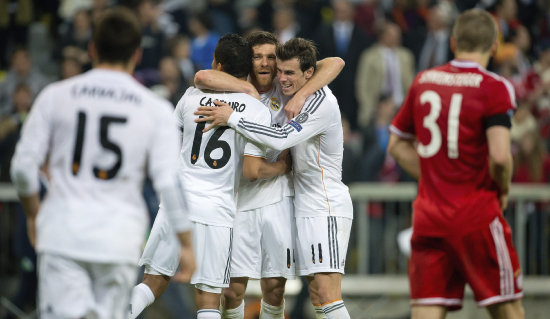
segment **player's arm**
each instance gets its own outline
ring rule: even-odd
[[[254,120],[244,116],[242,113],[236,112],[226,103],[215,101],[216,107],[199,107],[193,114],[203,116],[194,120],[196,122],[212,122],[203,131],[204,133],[217,126],[229,126],[248,139],[279,151],[292,147],[322,132],[332,119],[333,114],[329,114],[330,110],[325,107],[318,105],[322,102],[314,97],[305,109],[314,109],[315,113],[304,112],[280,128],[262,124]],[[323,91],[317,94],[323,94]]]
[[[250,156],[245,155],[243,163],[243,175],[250,181],[254,181],[260,179],[268,179],[280,175],[284,174],[290,171],[292,165],[289,150],[287,149],[280,154],[276,162],[268,162],[265,158]]]
[[[315,71],[313,75],[305,85],[299,90],[296,93],[285,105],[284,109],[288,119],[292,119],[299,114],[307,98],[314,93],[330,83],[339,75],[345,65],[344,60],[338,57],[329,57],[317,62]]]
[[[388,151],[391,155],[407,173],[417,180],[420,178],[420,164],[418,155],[414,146],[414,139],[409,139],[403,138],[393,133],[390,133],[390,137],[388,145]]]
[[[501,209],[506,209],[507,205],[508,195],[510,187],[512,175],[512,168],[513,164],[510,147],[510,131],[508,127],[499,125],[491,126],[486,130],[489,152],[489,167],[491,176],[498,186],[500,190],[500,201]]]
[[[225,72],[214,70],[200,70],[195,74],[194,81],[196,87],[200,89],[205,89],[219,91],[241,92],[253,96],[257,99],[260,99],[259,93],[256,89],[250,82],[239,79]]]
[[[36,244],[36,234],[35,221],[40,207],[39,190],[40,188],[39,175],[40,168],[45,161],[48,151],[49,140],[51,134],[50,111],[52,104],[50,91],[46,88],[37,98],[29,115],[23,126],[21,137],[17,145],[15,153],[12,159],[10,171],[11,179],[14,184],[27,218],[27,230],[30,242],[34,247]]]

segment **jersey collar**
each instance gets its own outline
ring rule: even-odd
[[[482,69],[482,66],[476,62],[467,60],[459,60],[455,59],[450,62],[450,64],[456,67],[463,68],[471,68]]]

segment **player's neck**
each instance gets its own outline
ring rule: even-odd
[[[130,75],[133,74],[134,68],[134,66],[130,64],[125,65],[120,63],[115,64],[109,63],[98,63],[94,64],[94,69],[103,69],[107,70],[118,71],[130,74]]]
[[[490,54],[488,53],[476,52],[456,52],[455,55],[455,59],[458,60],[463,60],[476,62],[484,68],[486,68],[488,64],[490,58]]]

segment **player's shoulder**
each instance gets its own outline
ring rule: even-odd
[[[307,98],[304,104],[303,111],[312,114],[316,113],[320,110],[325,111],[329,111],[333,109],[338,109],[338,103],[336,98],[328,86],[325,86],[315,92]]]

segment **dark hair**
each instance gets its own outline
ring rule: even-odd
[[[226,34],[220,38],[214,53],[214,58],[216,62],[221,64],[225,72],[238,78],[246,77],[250,72],[252,68],[252,49],[246,40],[242,37],[236,34]]]
[[[493,17],[486,11],[479,9],[471,9],[464,12],[458,17],[452,30],[452,34],[456,41],[456,46],[458,51],[474,52],[476,51],[485,52],[489,51],[497,37],[497,28]]]
[[[138,20],[134,12],[129,9],[122,7],[117,7],[109,9],[99,17],[95,26],[93,34],[93,42],[97,51],[99,62],[118,63],[128,63],[133,55],[140,46],[141,42],[141,28]]]
[[[279,60],[286,61],[295,58],[299,60],[300,64],[300,68],[302,72],[303,72],[312,67],[315,68],[317,60],[317,50],[315,45],[312,41],[301,38],[295,38],[288,41],[283,44],[278,45],[276,49],[276,55]]]
[[[253,47],[259,45],[268,44],[272,44],[276,46],[279,44],[277,37],[273,34],[269,32],[263,31],[253,31],[251,32],[245,36],[245,38],[249,43],[251,47]]]

